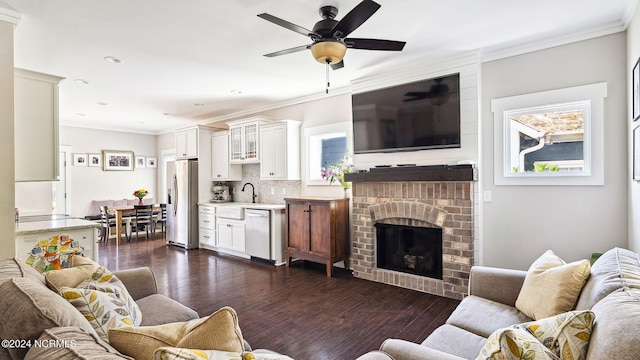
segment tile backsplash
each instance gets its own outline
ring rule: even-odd
[[[280,180],[260,180],[260,164],[243,164],[242,177],[244,181],[237,181],[227,182],[233,194],[234,202],[251,202],[251,187],[247,187],[243,193],[241,190],[243,185],[248,182],[255,186],[255,192],[258,196],[255,202],[275,204],[284,204],[284,197],[291,197],[300,196],[301,190],[301,180],[288,181]]]

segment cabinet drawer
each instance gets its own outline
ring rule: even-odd
[[[215,230],[216,228],[216,219],[214,214],[204,213],[206,212],[200,212],[199,217],[199,227],[202,229],[206,229]]]
[[[201,228],[199,232],[199,242],[201,246],[204,245],[214,247],[216,246],[216,234],[215,230],[205,229]]]
[[[216,213],[216,207],[213,206],[201,205],[199,207],[199,212],[202,214],[212,214],[212,215]]]

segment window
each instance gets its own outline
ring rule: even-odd
[[[590,176],[590,124],[591,120],[590,111],[590,101],[577,102],[504,111],[505,141],[505,176],[510,177],[535,176]]]
[[[590,85],[547,91],[492,100],[491,105],[494,116],[494,180],[496,185],[602,185],[604,180],[603,147],[604,99],[607,95],[606,82]]]
[[[321,178],[321,170],[327,163],[331,165],[337,163],[344,155],[352,152],[351,147],[351,136],[350,123],[338,123],[329,125],[304,129],[307,152],[306,180],[308,185],[327,185],[330,184]]]

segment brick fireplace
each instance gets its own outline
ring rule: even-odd
[[[352,244],[351,267],[355,277],[411,289],[456,299],[461,299],[466,295],[470,269],[473,262],[473,169],[467,168],[462,171],[441,166],[442,171],[431,171],[434,167],[426,167],[427,172],[419,167],[406,171],[402,169],[351,175],[348,180],[353,182],[352,199]],[[379,268],[376,264],[376,231],[374,225],[378,223],[442,229],[442,279],[438,279]]]

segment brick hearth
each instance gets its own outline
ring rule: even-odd
[[[471,181],[395,181],[393,182],[354,182],[353,187],[353,197],[352,224],[353,228],[351,266],[356,277],[461,300],[466,295],[470,269],[473,262],[473,198]],[[379,222],[392,224],[443,228],[443,280],[436,279],[383,269],[376,267],[376,244],[374,224]]]

